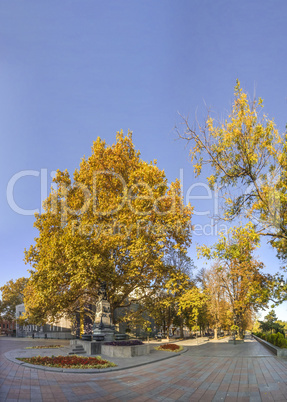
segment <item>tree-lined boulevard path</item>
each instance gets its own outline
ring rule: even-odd
[[[0,401],[131,401],[255,401],[287,401],[287,360],[275,357],[270,351],[253,339],[249,339],[243,344],[238,345],[228,344],[225,340],[217,342],[207,342],[198,346],[196,340],[181,342],[189,350],[180,356],[146,365],[120,371],[88,374],[72,374],[55,372],[26,368],[7,360],[4,355],[7,351],[31,346],[36,341],[25,339],[21,340],[1,337],[0,342],[1,357],[0,368]],[[41,342],[46,342],[52,344],[50,340]]]

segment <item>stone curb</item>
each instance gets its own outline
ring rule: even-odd
[[[120,371],[138,367],[143,366],[161,361],[167,360],[168,359],[177,357],[187,352],[188,348],[185,346],[181,352],[175,353],[170,352],[171,355],[150,361],[141,363],[135,363],[125,367],[113,367],[101,369],[70,369],[58,368],[48,367],[26,363],[10,356],[10,354],[16,350],[9,351],[4,354],[5,358],[13,363],[20,365],[26,368],[47,371],[70,373],[85,374],[104,373],[114,371]],[[86,356],[89,357],[91,356]]]
[[[270,350],[275,356],[280,357],[286,358],[287,356],[287,349],[278,347],[262,339],[253,334],[252,333],[253,338]]]

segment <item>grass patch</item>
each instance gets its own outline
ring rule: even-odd
[[[183,350],[183,347],[179,345],[173,344],[164,344],[154,348],[157,350],[162,351],[175,352],[179,352]]]
[[[99,356],[93,357],[89,357],[74,355],[67,356],[57,356],[45,357],[39,356],[28,358],[17,358],[18,360],[23,361],[30,364],[50,367],[79,369],[94,368],[98,369],[110,367],[114,367],[117,365],[109,361],[104,360]]]

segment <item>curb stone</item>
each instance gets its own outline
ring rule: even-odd
[[[104,373],[114,371],[120,371],[138,367],[143,366],[154,363],[177,357],[187,352],[188,348],[185,346],[181,352],[173,353],[169,356],[165,356],[151,361],[139,363],[135,363],[125,367],[113,367],[101,369],[69,369],[53,367],[49,367],[29,364],[10,356],[10,352],[11,353],[16,351],[10,351],[5,353],[4,355],[6,359],[12,362],[23,366],[30,369],[36,369],[46,371],[50,371],[68,373],[79,373],[83,374]]]

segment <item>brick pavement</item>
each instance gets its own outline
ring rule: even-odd
[[[3,356],[6,351],[25,347],[35,342],[27,340],[19,340],[4,338],[0,338],[0,401],[149,401],[261,401],[287,401],[287,361],[273,356],[270,352],[257,342],[253,340],[240,345],[234,345],[223,342],[214,343],[210,342],[206,344],[197,346],[191,346],[186,353],[171,359],[131,369],[114,372],[87,374],[79,374],[59,373],[27,368],[9,361]],[[188,342],[183,343],[188,347]]]

